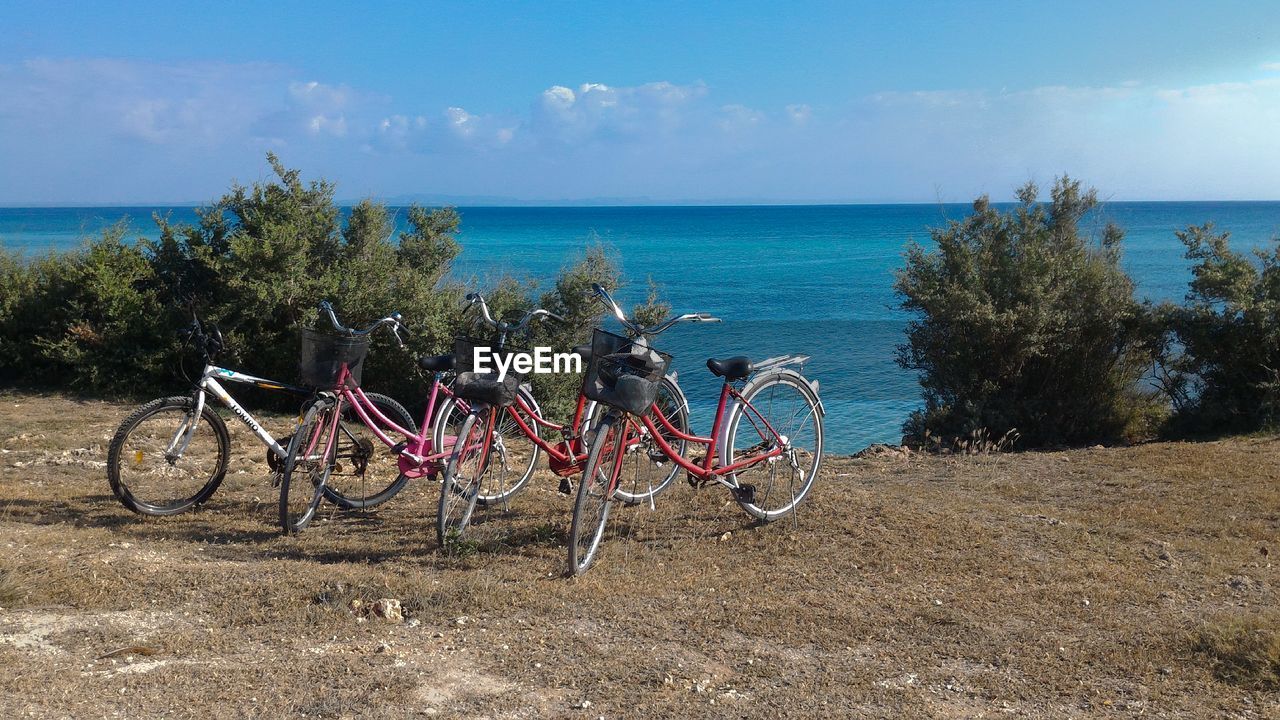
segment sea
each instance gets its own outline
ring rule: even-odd
[[[705,369],[706,358],[743,355],[758,359],[787,354],[808,355],[803,374],[818,381],[826,412],[825,433],[828,452],[851,453],[873,443],[898,443],[905,418],[922,404],[916,376],[896,366],[895,353],[908,318],[892,288],[908,242],[930,245],[930,231],[972,212],[968,204],[903,204],[895,205],[597,207],[460,207],[462,253],[453,269],[454,277],[482,289],[506,274],[548,286],[558,271],[600,242],[622,265],[626,283],[617,296],[628,303],[643,299],[652,280],[676,312],[710,312],[724,322],[683,324],[662,335],[654,345],[675,355],[673,365],[690,400],[695,431],[707,431],[714,414],[719,382]],[[1084,227],[1097,235],[1108,221],[1124,228],[1123,265],[1136,281],[1140,296],[1156,301],[1182,299],[1192,274],[1175,230],[1210,221],[1231,233],[1235,248],[1266,248],[1280,233],[1280,202],[1109,202],[1087,216]],[[154,215],[167,216],[171,222],[195,222],[195,209],[190,207],[0,208],[0,246],[27,256],[74,249],[115,222],[128,222],[130,237],[155,237]],[[402,225],[407,214],[404,208],[391,208]]]

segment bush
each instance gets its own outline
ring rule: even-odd
[[[1216,233],[1211,223],[1176,233],[1187,248],[1186,257],[1194,262],[1192,279],[1184,305],[1166,308],[1171,337],[1181,351],[1169,359],[1163,383],[1173,399],[1175,409],[1174,428],[1183,431],[1253,431],[1280,420],[1280,239],[1271,252],[1256,251],[1256,262],[1229,247],[1229,233]]]
[[[316,310],[319,300],[330,299],[346,324],[358,326],[399,310],[412,333],[406,340],[411,352],[400,351],[387,333],[376,334],[364,374],[368,387],[389,392],[409,404],[427,384],[414,370],[417,354],[447,352],[462,323],[463,286],[447,277],[460,248],[454,237],[461,219],[454,209],[410,208],[407,229],[393,240],[394,223],[386,208],[369,200],[353,207],[345,223],[334,200],[334,186],[322,180],[304,183],[297,171],[285,168],[274,155],[267,155],[277,179],[247,187],[238,186],[208,207],[200,209],[195,225],[178,225],[158,216],[159,238],[126,244],[124,225],[112,228],[81,250],[25,262],[10,254],[0,254],[0,384],[30,387],[69,387],[92,393],[149,397],[184,388],[177,372],[184,351],[175,331],[189,324],[193,310],[222,329],[228,349],[218,362],[262,376],[286,380],[296,376],[300,326],[327,327]],[[568,318],[566,325],[538,327],[536,340],[560,349],[585,341],[603,308],[584,294],[594,281],[616,288],[620,278],[616,262],[598,246],[562,271],[553,288],[539,296],[536,285],[504,279],[486,293],[496,313],[515,313],[538,303]],[[534,383],[539,399],[557,410],[571,403],[580,380],[553,376]]]
[[[1082,192],[1079,182],[1063,177],[1055,182],[1048,205],[1038,203],[1038,188],[1030,183],[1018,190],[1019,204],[1005,213],[993,207],[985,196],[975,201],[973,215],[931,232],[936,251],[912,244],[894,285],[906,310],[913,314],[897,357],[899,365],[918,372],[926,406],[903,425],[910,443],[972,437],[979,432],[999,438],[1015,430],[1024,445],[1037,446],[1131,439],[1148,433],[1163,408],[1152,393],[1139,390],[1139,380],[1150,369],[1160,334],[1150,310],[1134,299],[1134,284],[1119,265],[1122,232],[1108,225],[1097,244],[1080,233],[1080,218],[1097,204],[1095,191]]]

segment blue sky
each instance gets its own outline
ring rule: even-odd
[[[549,202],[615,198],[638,201],[965,201],[982,192],[1004,199],[1024,179],[1048,180],[1063,171],[1084,179],[1111,199],[1280,199],[1280,3],[791,2],[677,3],[382,3],[372,10],[331,3],[16,3],[0,4],[0,204],[208,201],[235,179],[245,183],[265,176],[264,152],[274,150],[288,164],[337,182],[340,196],[488,198]]]

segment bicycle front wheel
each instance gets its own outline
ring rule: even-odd
[[[729,426],[726,454],[728,464],[741,462],[766,453],[779,445],[778,436],[784,441],[782,455],[743,468],[730,476],[736,486],[735,499],[744,510],[757,519],[768,522],[792,513],[811,490],[822,460],[823,440],[823,416],[816,397],[806,381],[799,375],[789,372],[774,372],[752,379],[742,392],[743,401],[737,405]]]
[[[322,499],[328,479],[333,470],[338,443],[336,435],[341,431],[336,400],[327,398],[316,401],[306,412],[290,443],[280,486],[279,519],[283,534],[296,534],[306,527],[313,518]]]
[[[136,513],[157,516],[167,516],[182,513],[206,501],[216,490],[225,476],[230,455],[230,440],[226,425],[213,409],[206,404],[197,418],[195,410],[196,400],[191,397],[175,396],[154,400],[140,407],[122,423],[110,443],[107,461],[108,480],[113,493],[125,507]]]
[[[533,439],[540,437],[540,428],[534,417],[541,417],[539,407],[527,389],[521,387],[518,392],[522,401],[533,413],[523,413],[514,405],[498,410],[494,433],[492,462],[500,466],[502,473],[493,477],[481,487],[476,503],[481,506],[504,505],[523,491],[534,473],[542,449]],[[443,451],[452,448],[467,417],[456,398],[450,398],[441,408],[433,435],[435,446]],[[515,419],[517,412],[530,432],[525,431]]]
[[[482,407],[472,409],[459,431],[453,451],[443,475],[437,518],[437,539],[442,548],[449,549],[460,539],[469,524],[491,464],[493,439],[492,424],[496,412],[494,408]]]
[[[605,533],[626,451],[626,437],[629,423],[615,411],[610,411],[595,428],[594,437],[578,490],[570,531],[568,559],[568,575],[580,575],[590,568],[597,558]]]
[[[324,488],[324,498],[345,510],[367,510],[382,504],[396,496],[408,484],[408,477],[400,473],[397,455],[386,450],[381,440],[362,420],[354,407],[344,403],[333,470]],[[365,393],[372,405],[384,416],[407,430],[416,433],[417,426],[410,414],[400,403],[389,397],[375,393]]]

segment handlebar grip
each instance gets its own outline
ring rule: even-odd
[[[468,302],[474,303],[480,299],[479,293],[475,292],[471,292],[466,294],[465,299]]]

